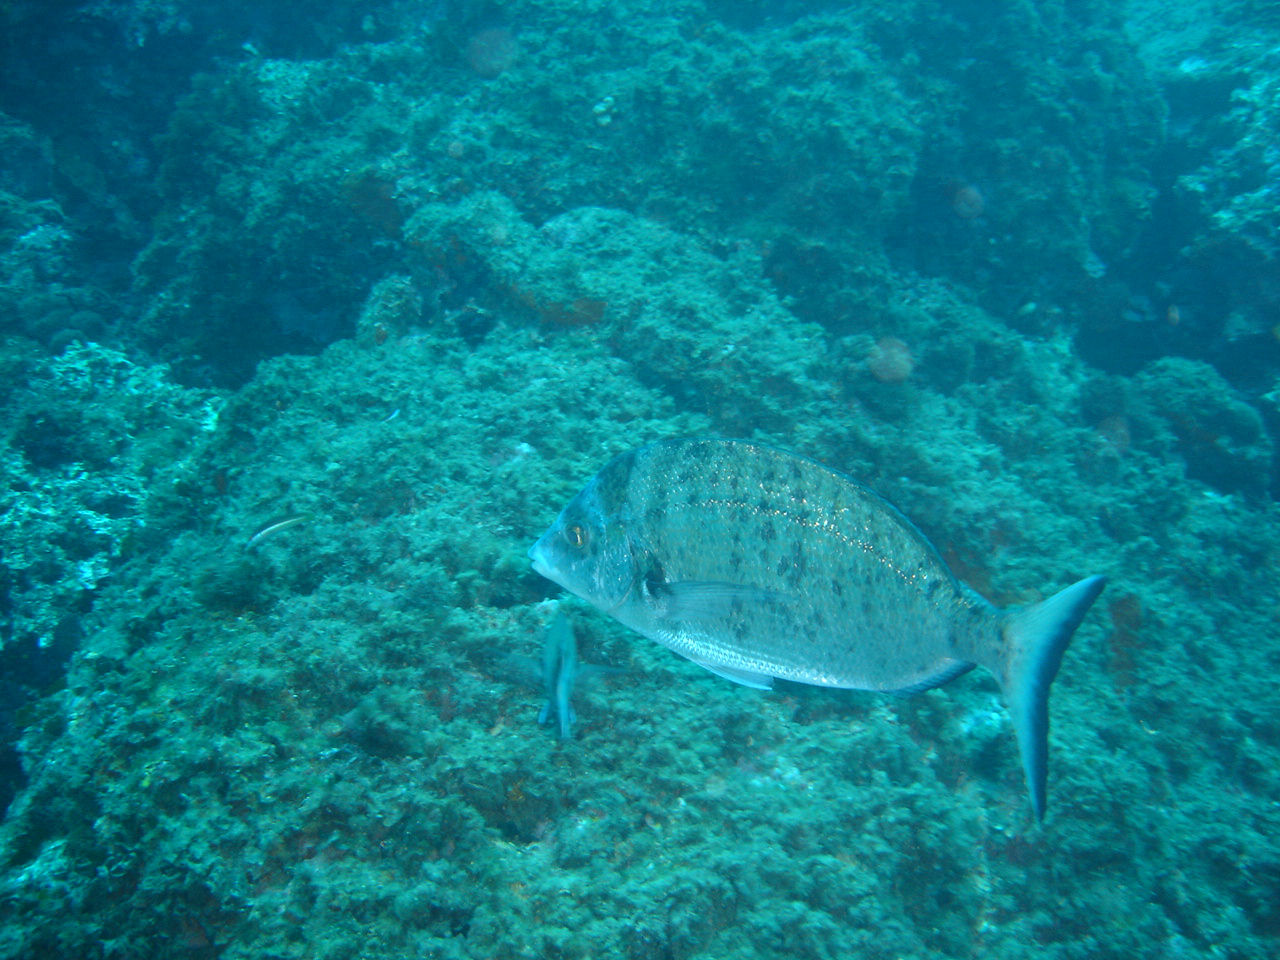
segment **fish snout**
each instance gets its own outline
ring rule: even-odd
[[[545,547],[545,535],[530,546],[527,552],[527,556],[531,563],[533,570],[539,574],[550,579],[554,579],[550,572],[552,568],[547,558]]]

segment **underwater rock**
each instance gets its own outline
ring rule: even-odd
[[[1149,364],[1135,379],[1140,394],[1149,404],[1155,416],[1163,420],[1172,436],[1175,449],[1185,462],[1188,475],[1224,492],[1260,494],[1267,489],[1275,446],[1266,432],[1261,415],[1207,362],[1169,356]]]

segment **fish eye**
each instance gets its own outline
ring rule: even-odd
[[[574,525],[566,528],[564,534],[570,545],[576,549],[584,547],[587,541],[587,532],[585,528],[580,525]]]

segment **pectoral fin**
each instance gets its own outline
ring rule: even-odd
[[[672,621],[686,623],[721,623],[734,616],[751,615],[753,611],[775,610],[780,606],[789,605],[793,602],[789,595],[752,586],[720,581],[676,581],[649,585],[650,592],[665,604],[665,613]]]

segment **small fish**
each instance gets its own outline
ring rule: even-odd
[[[578,668],[576,641],[572,627],[562,609],[557,607],[547,630],[543,651],[541,675],[546,695],[546,700],[538,716],[538,724],[546,724],[553,716],[558,719],[560,739],[570,739],[572,735],[572,725],[577,719],[571,703],[571,698]]]
[[[312,515],[306,513],[294,515],[274,521],[265,526],[252,535],[244,545],[246,550],[270,536],[274,534],[310,520]]]
[[[572,626],[557,602],[551,601],[556,606],[546,632],[541,660],[537,665],[537,672],[546,698],[538,716],[538,724],[546,724],[554,718],[558,721],[560,739],[571,739],[576,716],[571,700],[576,686],[586,686],[598,678],[624,672],[617,668],[582,663],[578,660],[576,641]],[[528,662],[526,657],[515,658],[516,666]]]
[[[928,539],[896,509],[867,487],[815,461],[755,443],[714,439],[667,440],[621,455],[605,466],[569,504],[528,553],[535,570],[640,633],[732,681],[765,689],[777,678],[828,687],[907,693],[940,686],[980,664],[996,676],[1011,714],[1033,811],[1041,819],[1046,807],[1048,693],[1071,637],[1106,582],[1091,575],[1037,604],[1001,610],[954,577]]]

